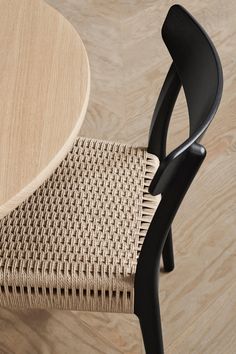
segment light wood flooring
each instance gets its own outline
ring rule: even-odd
[[[160,292],[163,330],[166,354],[236,354],[236,200],[235,196],[236,164],[235,158],[236,144],[236,1],[210,0],[182,0],[181,3],[196,17],[209,33],[218,49],[223,65],[225,82],[222,103],[217,116],[203,140],[208,152],[207,158],[182,205],[174,224],[174,233],[176,264],[175,272],[168,274],[161,273]],[[50,4],[57,8],[78,30],[86,46],[89,56],[92,76],[90,104],[81,135],[131,143],[137,145],[146,145],[150,120],[156,99],[167,69],[171,61],[160,35],[161,25],[172,1],[150,0],[47,0]],[[0,309],[0,353],[9,354],[49,354],[94,354],[98,353],[115,354],[121,353],[132,354],[144,353],[139,325],[135,316],[118,314],[104,314],[51,311],[16,311]],[[173,117],[169,142],[173,149],[187,134],[187,114],[183,95],[181,95]]]

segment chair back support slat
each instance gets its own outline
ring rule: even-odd
[[[166,143],[169,124],[172,112],[181,87],[181,83],[174,67],[173,62],[169,70],[162,88],[153,114],[152,121],[150,128],[149,143],[148,148],[148,152],[155,154],[161,161],[165,158],[166,154]]]
[[[150,186],[150,193],[155,194],[162,193],[167,186],[166,181],[170,180],[170,175],[178,164],[177,160],[181,158],[181,154],[195,142],[199,142],[214,116],[219,105],[222,93],[223,83],[223,78],[221,64],[215,48],[212,42],[206,33],[196,21],[184,8],[179,5],[175,5],[170,8],[162,28],[162,33],[163,39],[173,60],[171,67],[168,73],[160,94],[154,113],[151,128],[148,147],[148,151],[158,156],[161,162],[160,167]],[[189,113],[189,137],[166,157],[166,138],[171,114],[181,85],[183,86]]]

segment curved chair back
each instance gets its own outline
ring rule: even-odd
[[[168,73],[157,102],[152,121],[148,147],[148,151],[158,156],[161,162],[160,167],[150,187],[151,194],[156,194],[161,193],[165,190],[173,170],[177,168],[178,161],[182,154],[187,149],[194,143],[199,141],[212,120],[219,105],[222,93],[223,83],[223,78],[221,64],[215,48],[212,42],[204,30],[188,12],[184,8],[179,5],[175,5],[170,8],[162,28],[162,36],[172,58],[173,62]],[[188,105],[190,133],[189,138],[173,151],[166,158],[166,140],[169,122],[174,105],[182,84]]]

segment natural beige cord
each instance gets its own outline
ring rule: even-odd
[[[0,221],[0,305],[10,307],[52,308],[117,312],[133,312],[134,298],[134,278],[139,252],[151,220],[160,200],[160,196],[154,197],[148,193],[148,187],[159,164],[158,159],[143,149],[131,147],[121,144],[82,138],[78,138],[71,151],[52,176],[29,198],[15,210]]]

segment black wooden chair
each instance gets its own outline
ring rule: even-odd
[[[158,279],[160,259],[163,253],[165,271],[171,271],[174,267],[171,224],[184,196],[206,155],[205,148],[198,143],[211,121],[219,104],[222,91],[222,73],[219,58],[208,36],[192,17],[180,6],[175,5],[170,9],[162,29],[163,38],[172,57],[173,61],[164,83],[155,109],[151,127],[148,149],[135,148],[122,144],[101,141],[94,139],[78,138],[71,151],[48,180],[26,200],[0,222],[0,306],[19,308],[52,308],[74,310],[136,313],[140,321],[145,346],[147,354],[163,354],[161,323],[158,296]],[[169,121],[181,84],[185,92],[189,114],[190,131],[189,138],[166,157],[166,141]]]
[[[150,185],[149,192],[153,195],[162,193],[162,199],[153,218],[145,239],[138,262],[135,280],[135,312],[139,318],[147,354],[163,354],[162,335],[158,294],[158,276],[161,253],[163,257],[164,269],[168,272],[174,270],[174,262],[171,225],[178,209],[187,191],[206,155],[206,149],[199,142],[215,115],[221,99],[223,84],[223,78],[220,60],[212,42],[204,30],[190,14],[182,7],[177,4],[170,8],[162,28],[162,36],[173,61],[167,75],[157,102],[153,116],[148,147],[148,152],[156,155],[160,160],[160,166]],[[181,86],[183,86],[189,113],[189,138],[166,157],[166,143],[169,121]]]

